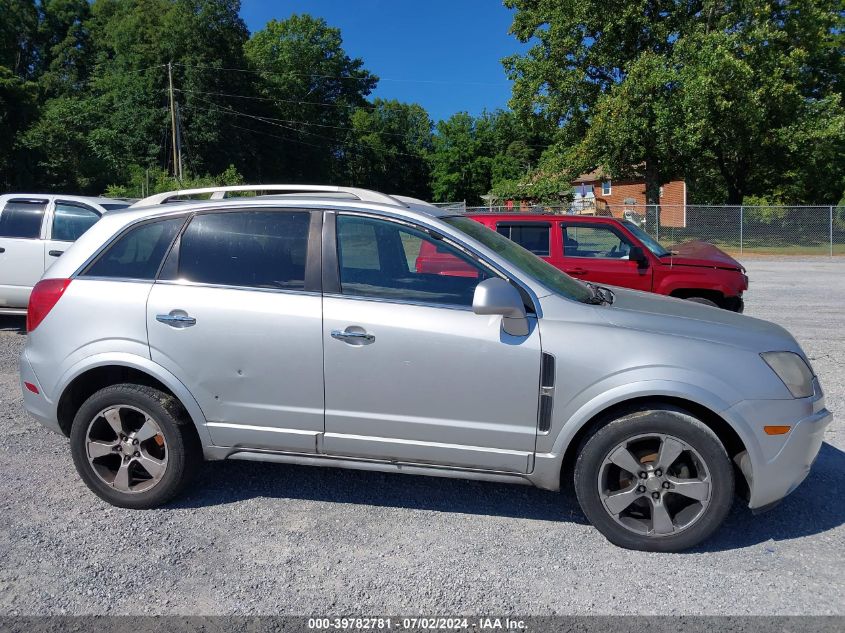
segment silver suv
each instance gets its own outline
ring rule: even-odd
[[[245,459],[523,483],[554,491],[572,482],[586,517],[615,545],[645,550],[678,551],[704,540],[724,521],[737,488],[755,511],[770,507],[797,487],[807,475],[830,419],[820,386],[802,349],[784,329],[768,322],[676,299],[579,283],[484,225],[413,199],[350,188],[282,185],[164,193],[104,217],[54,264],[33,292],[28,315],[29,338],[19,364],[26,409],[49,428],[69,436],[72,457],[84,482],[101,498],[120,507],[146,508],[166,502],[183,488],[201,460]],[[272,195],[225,197],[251,190]],[[198,193],[212,199],[175,201]]]

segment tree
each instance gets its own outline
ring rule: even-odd
[[[256,131],[257,137],[264,133],[265,145],[263,175],[277,180],[329,182],[340,172],[346,155],[346,139],[353,111],[366,105],[366,97],[377,84],[377,77],[364,69],[362,60],[349,57],[344,50],[339,29],[329,27],[323,19],[305,15],[293,15],[284,21],[271,20],[262,31],[255,32],[245,46],[245,55],[260,78],[258,90],[264,101],[262,120],[256,119],[240,122]]]
[[[432,123],[426,111],[417,104],[406,104],[393,100],[375,99],[371,105],[356,109],[351,118],[351,129],[345,151],[348,180],[354,185],[390,192],[402,193],[427,200],[431,195],[428,156],[432,149]]]
[[[477,119],[465,112],[456,114],[445,121],[438,122],[434,139],[434,149],[431,156],[433,198],[440,201],[465,200],[471,205],[481,204],[483,197],[502,181],[516,180],[529,172],[530,167],[536,163],[542,150],[549,141],[550,133],[545,123],[532,117],[518,119],[512,112],[499,110],[492,112],[483,112]]]
[[[511,104],[523,117],[539,114],[560,127],[554,147],[545,158],[541,171],[548,178],[567,179],[584,164],[603,167],[616,178],[641,169],[646,175],[649,202],[656,202],[658,181],[677,175],[699,183],[703,190],[725,195],[721,202],[740,203],[745,195],[787,188],[801,202],[810,193],[836,199],[835,191],[803,190],[798,183],[809,183],[812,168],[835,173],[842,147],[843,41],[845,17],[840,0],[726,1],[637,0],[609,5],[593,0],[560,3],[552,0],[507,0],[507,5],[517,9],[512,31],[521,41],[538,40],[528,53],[504,60],[507,72],[515,82]],[[799,153],[794,150],[796,138],[814,141]]]

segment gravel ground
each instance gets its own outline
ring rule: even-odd
[[[845,412],[845,311],[845,261],[749,259],[752,288],[747,301],[747,313],[773,320],[791,329],[811,357],[827,394],[828,405],[837,415],[810,478],[770,514],[754,517],[738,501],[721,532],[698,550],[676,555],[629,552],[608,544],[584,519],[572,497],[522,487],[445,479],[242,462],[206,464],[193,490],[172,506],[154,511],[127,511],[108,506],[88,492],[73,469],[66,440],[43,429],[24,414],[17,381],[17,357],[25,339],[20,320],[0,317],[0,614],[422,614],[520,613],[525,614],[845,614],[843,571],[845,567],[845,436],[842,419]]]

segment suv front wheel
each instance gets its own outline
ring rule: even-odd
[[[84,402],[75,416],[70,435],[72,457],[82,479],[92,491],[107,502],[120,507],[140,509],[154,507],[165,503],[175,496],[189,480],[202,458],[200,445],[195,430],[175,398],[151,387],[133,384],[118,384],[97,391]]]
[[[634,412],[616,419],[599,429],[584,444],[575,465],[575,489],[580,506],[591,523],[611,542],[625,548],[649,551],[674,552],[690,548],[709,537],[723,522],[732,505],[734,490],[733,468],[724,447],[713,431],[698,419],[679,409],[661,408]]]

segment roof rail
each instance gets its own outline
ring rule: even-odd
[[[182,196],[209,194],[211,200],[225,199],[227,193],[234,192],[281,192],[293,194],[300,193],[342,193],[351,195],[361,201],[385,204],[396,206],[408,206],[399,200],[386,194],[361,188],[324,185],[270,184],[266,185],[246,185],[202,188],[179,190],[156,194],[142,199],[132,205],[134,207],[151,206],[164,204]]]

